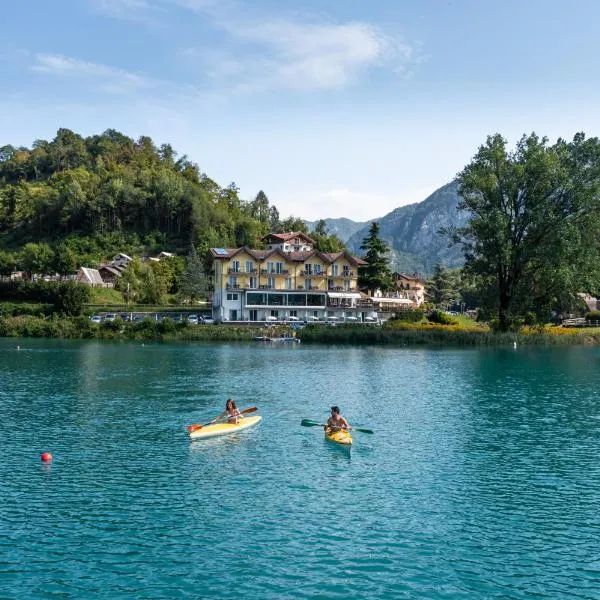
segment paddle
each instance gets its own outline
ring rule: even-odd
[[[212,424],[216,422],[216,419],[206,424],[192,424],[188,426],[187,427],[187,431],[191,433],[191,432],[196,431],[208,425]],[[242,415],[257,411],[257,407],[253,407],[240,411],[239,415]]]
[[[303,419],[301,422],[301,426],[310,427],[316,426],[325,427],[325,424],[320,423],[307,419]],[[373,430],[362,428],[355,427],[351,426],[349,430],[356,431],[370,434],[374,434]]]

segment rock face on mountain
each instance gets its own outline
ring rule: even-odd
[[[371,223],[371,221],[363,222],[356,222],[346,218],[328,218],[324,220],[327,227],[327,233],[330,235],[336,235],[344,244],[353,234],[362,229]],[[319,221],[305,221],[310,231],[313,231]]]
[[[380,236],[391,246],[390,261],[394,270],[408,272],[418,272],[424,275],[430,275],[438,263],[451,267],[462,266],[464,259],[459,246],[449,247],[447,238],[439,234],[440,228],[464,226],[468,217],[466,212],[456,210],[459,199],[457,182],[453,181],[437,190],[422,202],[400,207],[378,220],[380,227]],[[354,253],[361,254],[360,245],[368,233],[369,224],[352,234],[345,244]]]

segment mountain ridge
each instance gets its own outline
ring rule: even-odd
[[[469,215],[457,209],[460,198],[458,191],[458,182],[455,180],[439,188],[422,201],[398,207],[379,219],[373,219],[362,224],[348,219],[324,219],[329,233],[335,233],[353,253],[360,254],[360,246],[367,235],[372,222],[378,222],[380,226],[380,237],[391,246],[390,263],[394,270],[408,272],[416,272],[426,275],[431,274],[438,263],[450,267],[459,267],[465,262],[460,247],[450,245],[449,240],[438,232],[443,228],[462,227],[466,222]],[[309,228],[316,226],[316,222],[307,222]],[[350,233],[348,237],[343,236]]]

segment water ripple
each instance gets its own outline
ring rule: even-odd
[[[596,458],[600,432],[596,374],[598,351],[592,348],[509,351],[440,351],[375,348],[279,348],[239,345],[148,345],[20,340],[22,351],[14,352],[15,342],[0,340],[0,408],[2,412],[0,535],[0,598],[392,598],[461,599],[597,598],[600,581],[599,539],[600,467]],[[230,395],[242,405],[258,405],[265,420],[257,427],[226,439],[189,442],[184,425],[209,420]],[[301,418],[325,418],[329,404],[340,404],[351,422],[375,429],[375,436],[357,433],[351,453],[325,442],[321,429],[299,427]],[[52,465],[40,465],[39,453],[50,449],[55,457]]]

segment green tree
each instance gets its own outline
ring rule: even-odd
[[[533,134],[522,137],[513,152],[507,151],[507,142],[499,135],[490,136],[471,162],[459,175],[459,191],[462,197],[459,207],[470,215],[468,225],[454,233],[454,240],[462,245],[466,260],[465,271],[477,283],[485,309],[496,312],[498,329],[505,331],[509,329],[531,310],[541,317],[548,314],[551,308],[559,308],[573,301],[577,292],[586,291],[596,284],[598,275],[600,200],[600,144],[597,138],[585,139],[585,135],[579,132],[570,143],[560,139],[553,145]]]
[[[85,304],[90,301],[91,295],[89,287],[73,282],[64,282],[59,285],[57,292],[57,298],[53,306],[57,312],[70,316],[77,316],[81,314]]]
[[[77,258],[75,252],[66,243],[62,243],[57,246],[55,253],[53,269],[60,275],[64,276],[72,274],[77,270]]]
[[[330,235],[327,230],[327,226],[325,220],[319,220],[310,235],[315,241],[316,249],[322,252],[327,252],[329,253],[342,251],[345,247],[342,241],[336,236],[332,234]]]
[[[388,264],[387,255],[389,252],[389,246],[379,237],[380,229],[379,223],[373,222],[370,227],[368,235],[364,238],[360,248],[365,251],[364,259],[368,265],[359,267],[358,272],[358,286],[369,291],[374,291],[378,289],[384,292],[391,290],[394,286],[391,271]]]
[[[116,288],[121,291],[127,303],[137,303],[141,297],[143,283],[142,278],[142,265],[138,258],[134,258],[123,271],[121,277],[117,279]]]
[[[446,310],[449,304],[456,298],[456,291],[454,286],[453,278],[444,265],[438,264],[435,268],[433,276],[427,283],[426,290],[428,301]]]
[[[50,273],[54,265],[54,252],[48,244],[44,243],[28,243],[23,247],[20,260],[23,270],[28,273],[30,277],[34,274],[44,275]]]
[[[180,285],[180,295],[191,303],[200,298],[206,295],[209,288],[209,280],[205,271],[203,261],[198,254],[195,247],[192,245],[191,249],[186,258],[186,266],[181,276]]]
[[[305,222],[300,218],[291,216],[281,222],[280,226],[281,232],[300,232],[304,233],[308,235],[308,228]]]
[[[0,250],[0,276],[5,277],[9,277],[15,271],[18,260],[17,256],[12,252]]]

